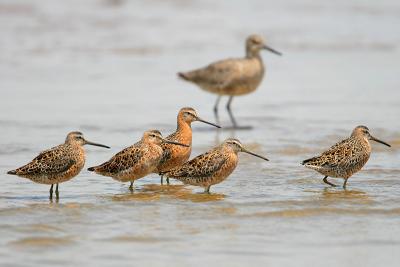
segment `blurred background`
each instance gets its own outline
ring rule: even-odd
[[[273,1],[150,0],[144,1],[106,0],[0,0],[0,200],[0,262],[4,266],[33,266],[87,264],[96,266],[133,263],[154,266],[218,265],[227,266],[260,265],[279,265],[318,266],[397,266],[400,243],[400,188],[399,177],[400,119],[400,71],[400,2],[392,0],[372,1],[351,0],[325,1],[297,0]],[[47,197],[48,187],[4,174],[32,159],[40,151],[63,142],[68,131],[81,130],[88,139],[112,146],[111,150],[87,148],[87,166],[103,162],[121,149],[137,141],[145,130],[158,128],[166,135],[176,129],[176,114],[182,106],[192,106],[203,119],[212,121],[215,96],[177,78],[176,73],[204,66],[218,59],[244,56],[244,39],[253,32],[262,35],[270,46],[283,53],[281,58],[265,51],[262,56],[266,67],[266,75],[257,92],[234,99],[233,107],[237,120],[253,126],[251,131],[215,131],[204,125],[193,124],[193,156],[203,152],[229,137],[237,137],[248,147],[270,158],[272,162],[263,162],[242,154],[238,167],[228,180],[212,189],[214,195],[202,196],[199,188],[179,186],[178,181],[169,189],[159,187],[157,174],[140,180],[133,195],[129,194],[127,186],[83,170],[79,176],[61,186],[61,203],[50,203]],[[372,134],[392,144],[392,149],[374,143],[372,156],[364,169],[349,180],[350,190],[326,189],[319,175],[298,165],[302,160],[315,155],[350,134],[353,128],[361,124],[368,126]],[[229,119],[224,109],[224,98],[219,109],[223,125],[229,125]]]

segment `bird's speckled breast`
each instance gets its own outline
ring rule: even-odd
[[[238,162],[238,155],[235,153],[230,153],[225,156],[227,157],[225,162],[218,171],[217,171],[208,179],[201,185],[205,187],[212,185],[220,183],[229,177],[230,174],[234,171],[237,166]]]
[[[189,145],[189,147],[179,146],[180,145],[165,144],[163,145],[164,149],[169,151],[165,151],[165,157],[162,161],[158,167],[158,172],[163,172],[182,165],[184,163],[190,158],[192,147],[192,131],[190,127],[183,127],[176,132],[174,138],[170,140],[176,142],[184,144]]]

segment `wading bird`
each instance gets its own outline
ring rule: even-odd
[[[231,138],[226,140],[220,145],[205,153],[200,155],[178,167],[164,173],[168,177],[182,181],[184,184],[188,184],[198,186],[205,188],[205,193],[210,193],[210,186],[223,182],[234,170],[238,163],[238,152],[244,152],[268,161],[268,159],[249,151],[243,147],[239,140]]]
[[[157,168],[156,172],[161,175],[161,184],[163,184],[163,176],[160,174],[171,169],[179,166],[186,162],[189,158],[191,153],[192,145],[192,135],[191,122],[197,121],[205,123],[211,125],[215,127],[220,128],[220,126],[214,124],[204,120],[199,117],[194,109],[189,107],[181,109],[178,114],[177,119],[177,130],[173,133],[166,137],[166,140],[177,142],[188,145],[188,147],[172,145],[174,144],[164,143],[161,145],[163,149],[163,156]],[[169,184],[169,179],[167,176],[167,184]]]
[[[302,164],[306,167],[315,170],[325,176],[323,180],[325,183],[331,186],[337,186],[326,179],[329,177],[340,178],[344,178],[343,188],[345,189],[348,180],[352,175],[360,170],[365,165],[369,158],[371,153],[371,149],[370,140],[383,144],[390,147],[390,145],[372,136],[369,130],[366,126],[357,126],[352,132],[350,137],[339,142],[320,155],[303,161]]]
[[[246,56],[242,58],[227,59],[215,62],[203,68],[198,69],[186,72],[179,72],[178,76],[187,81],[194,83],[204,90],[218,95],[214,108],[214,112],[218,123],[218,106],[222,96],[230,96],[226,107],[234,128],[250,128],[248,127],[239,127],[233,115],[231,108],[233,97],[248,94],[256,90],[263,78],[265,70],[262,58],[259,52],[264,49],[278,55],[282,54],[268,46],[260,35],[250,35],[246,40]]]
[[[59,198],[59,184],[67,181],[79,174],[85,163],[85,151],[83,147],[85,145],[101,146],[100,147],[108,148],[110,147],[100,144],[91,142],[85,139],[82,133],[75,131],[68,134],[66,138],[65,143],[44,151],[41,153],[29,163],[15,170],[9,171],[8,174],[15,175],[29,179],[36,183],[51,185],[50,190],[50,199],[52,199],[53,193],[53,185],[56,184],[55,195],[56,193],[56,198]]]
[[[88,168],[88,171],[92,171],[98,174],[111,177],[116,180],[122,182],[130,182],[129,190],[133,191],[133,182],[153,172],[157,167],[163,155],[162,143],[166,143],[188,147],[188,145],[182,144],[164,139],[158,130],[149,130],[144,133],[141,140],[133,145],[124,149],[115,155],[108,161],[98,166]]]

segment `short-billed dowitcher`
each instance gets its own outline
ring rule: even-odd
[[[133,145],[124,149],[115,155],[108,161],[98,166],[88,168],[89,171],[93,171],[100,175],[112,177],[114,179],[121,182],[131,182],[129,189],[133,191],[133,182],[153,172],[157,167],[163,155],[162,143],[167,143],[181,146],[190,147],[187,145],[164,139],[158,130],[149,130],[144,133],[141,140]]]
[[[352,132],[350,137],[339,142],[323,153],[319,156],[308,159],[303,161],[302,164],[309,168],[313,169],[325,176],[323,180],[327,185],[336,186],[327,180],[328,177],[343,178],[344,180],[343,188],[346,188],[347,181],[353,174],[357,172],[365,165],[369,158],[371,153],[371,146],[369,140],[375,141],[390,147],[390,145],[372,136],[366,126],[357,126]]]
[[[177,130],[173,133],[166,137],[166,140],[182,143],[188,145],[188,147],[178,146],[172,145],[168,143],[164,143],[161,145],[163,149],[163,156],[157,169],[157,173],[161,173],[181,165],[189,159],[191,153],[192,145],[192,135],[191,122],[197,121],[205,123],[211,125],[215,127],[220,128],[221,127],[217,125],[204,120],[199,117],[194,109],[189,107],[185,107],[180,110],[177,117]],[[161,184],[163,184],[163,177],[161,174]],[[167,182],[169,185],[169,179],[167,176]]]
[[[84,145],[90,145],[110,148],[107,146],[91,142],[85,139],[82,133],[77,131],[68,133],[65,143],[44,151],[41,153],[29,163],[15,170],[9,171],[8,174],[15,175],[29,179],[37,183],[51,185],[50,190],[50,200],[53,195],[53,185],[56,184],[55,194],[58,199],[59,197],[59,192],[58,188],[60,183],[67,181],[79,174],[85,163],[85,151],[83,148]]]
[[[263,62],[260,54],[260,50],[265,49],[280,56],[281,53],[267,46],[263,38],[258,35],[250,35],[246,40],[246,56],[243,58],[237,58],[218,61],[202,68],[187,72],[182,72],[178,73],[178,76],[187,81],[193,82],[194,83],[204,90],[218,95],[214,108],[215,115],[218,122],[218,107],[221,96],[228,95],[229,99],[226,107],[234,128],[239,128],[231,110],[231,104],[234,96],[238,96],[248,94],[256,90],[263,78],[265,70]]]
[[[209,193],[211,185],[220,183],[226,179],[233,171],[236,167],[238,162],[238,152],[244,152],[268,161],[268,159],[249,151],[243,147],[239,140],[231,138],[226,140],[219,146],[209,151],[204,154],[200,155],[178,167],[164,173],[167,177],[174,178],[181,181],[185,184],[187,184],[204,187],[206,193]]]

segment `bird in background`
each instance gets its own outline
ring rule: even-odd
[[[158,130],[149,130],[144,133],[140,141],[131,146],[126,148],[119,152],[106,162],[98,166],[88,168],[88,171],[92,171],[98,174],[111,177],[116,180],[122,182],[130,182],[129,190],[133,191],[133,185],[134,181],[146,176],[147,175],[154,172],[158,165],[163,155],[163,150],[161,146],[164,143],[180,146],[189,147],[188,145],[175,142],[164,139]]]
[[[178,76],[184,80],[194,83],[204,90],[218,95],[217,99],[214,106],[214,113],[218,123],[219,122],[218,107],[220,100],[222,96],[230,96],[226,107],[234,128],[239,129],[247,129],[252,127],[246,126],[240,127],[237,122],[232,113],[231,104],[234,97],[252,93],[258,88],[264,76],[265,68],[260,53],[261,50],[267,50],[277,55],[281,55],[281,53],[268,46],[262,37],[258,35],[250,35],[246,40],[246,54],[244,58],[237,58],[221,60],[202,68],[186,72],[179,72]]]
[[[389,144],[374,137],[370,134],[370,130],[365,126],[357,126],[352,132],[350,137],[339,142],[320,155],[303,161],[302,164],[306,167],[315,170],[325,176],[323,182],[331,186],[337,186],[326,179],[329,177],[340,178],[344,178],[343,188],[346,189],[347,181],[352,175],[360,170],[365,165],[369,158],[371,153],[371,149],[370,140],[383,144],[389,147],[391,146]]]
[[[68,181],[80,173],[85,163],[85,151],[83,147],[85,145],[90,145],[108,148],[108,146],[92,142],[86,140],[81,132],[76,131],[68,133],[68,134],[64,143],[62,144],[42,152],[29,163],[17,169],[9,171],[8,174],[15,175],[25,178],[27,178],[36,183],[51,185],[49,193],[50,193],[50,200],[53,196],[53,185],[56,184],[55,194],[57,199],[59,198],[59,184]]]
[[[176,145],[164,142],[160,145],[163,149],[163,155],[156,169],[156,173],[159,173],[161,177],[161,184],[163,184],[163,177],[161,174],[162,173],[171,169],[177,167],[181,165],[189,159],[191,153],[192,147],[192,132],[191,123],[196,121],[211,125],[217,128],[220,128],[220,126],[204,120],[199,117],[197,113],[193,108],[189,107],[183,107],[179,112],[177,118],[177,127],[176,131],[165,138],[167,140],[184,144],[188,145],[187,147],[183,146],[176,146]],[[169,184],[169,179],[167,176],[167,184]]]
[[[240,141],[236,139],[230,138],[225,140],[222,144],[205,153],[200,155],[178,167],[163,173],[165,176],[176,179],[186,184],[203,187],[205,189],[205,193],[210,193],[210,186],[223,182],[234,170],[238,163],[238,153],[243,152],[268,161],[268,159],[252,152],[243,147]]]

